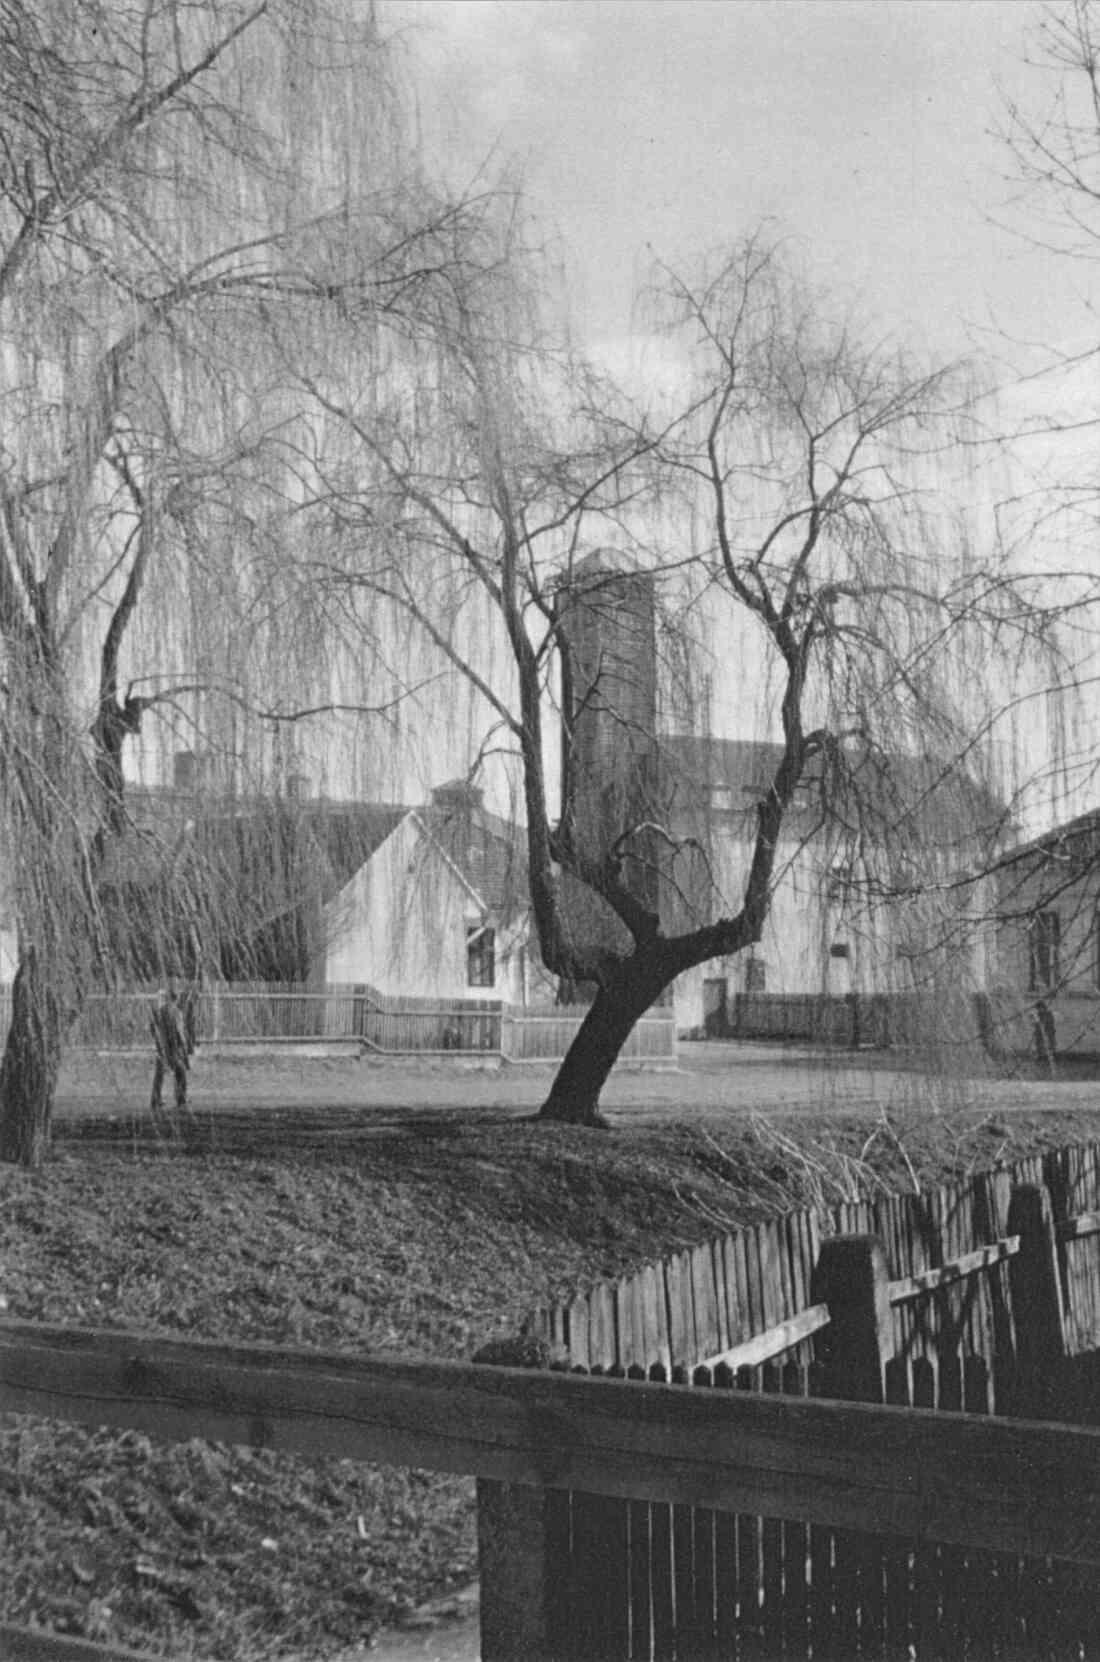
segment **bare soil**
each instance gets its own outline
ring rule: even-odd
[[[875,1058],[825,1057],[755,1046],[693,1046],[678,1073],[619,1075],[607,1092],[612,1134],[537,1125],[528,1116],[549,1085],[549,1069],[486,1073],[441,1066],[382,1067],[341,1060],[200,1057],[193,1082],[198,1128],[184,1139],[155,1138],[143,1113],[149,1060],[80,1058],[64,1079],[55,1158],[40,1175],[0,1167],[0,1300],[15,1317],[367,1352],[467,1357],[488,1338],[514,1330],[531,1309],[689,1242],[783,1208],[840,1199],[868,1186],[943,1182],[1041,1146],[1100,1137],[1097,1081],[976,1077],[947,1083]],[[398,1626],[406,1656],[444,1654],[433,1635],[453,1617],[469,1644],[469,1587],[477,1571],[471,1482],[437,1474],[289,1457],[195,1441],[182,1445],[12,1416],[0,1423],[0,1618],[171,1655],[251,1659],[336,1656]]]

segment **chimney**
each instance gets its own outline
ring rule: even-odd
[[[483,790],[466,779],[456,779],[433,788],[431,795],[432,806],[452,812],[469,812],[482,806]]]

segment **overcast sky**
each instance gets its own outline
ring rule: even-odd
[[[939,362],[977,351],[999,359],[1003,387],[1025,341],[1069,350],[1097,339],[1089,305],[1097,268],[1033,248],[1004,228],[1019,190],[1004,137],[1006,96],[1039,110],[1056,84],[1026,64],[1044,8],[1035,0],[387,0],[385,15],[405,26],[426,148],[460,184],[488,158],[520,165],[530,206],[563,255],[577,328],[590,349],[621,371],[635,353],[631,300],[655,255],[688,271],[698,255],[752,230],[768,215],[801,240],[804,268],[866,322],[868,337],[894,337]],[[1088,366],[1066,407],[1096,409],[1095,368]],[[995,495],[1027,493],[1014,468],[990,487]],[[1031,384],[1000,405],[1018,415],[1038,391]],[[1035,448],[1040,466],[1052,459],[1045,444]],[[1082,557],[1097,558],[1091,538]]]
[[[769,214],[802,239],[810,271],[849,300],[858,295],[874,325],[947,357],[966,347],[974,331],[997,325],[1023,337],[1072,339],[1084,322],[1075,297],[1086,279],[1082,270],[1028,250],[993,224],[1010,195],[999,86],[1026,94],[1039,80],[1021,66],[1040,7],[1024,0],[401,0],[388,13],[407,23],[427,139],[460,175],[492,151],[523,164],[531,206],[563,242],[578,323],[589,341],[612,340],[629,330],[631,295],[653,252],[674,263],[745,232]]]

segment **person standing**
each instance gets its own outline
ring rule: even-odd
[[[150,1110],[155,1120],[162,1111],[162,1091],[166,1071],[173,1073],[175,1088],[175,1104],[177,1111],[186,1110],[188,1075],[191,1051],[183,1014],[174,989],[159,991],[150,1019],[155,1055]]]

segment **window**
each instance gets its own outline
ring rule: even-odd
[[[726,978],[704,979],[702,986],[703,1020],[704,1031],[708,1037],[723,1037],[726,1031],[728,999],[728,982]]]
[[[766,989],[766,966],[764,960],[751,956],[746,960],[745,989],[747,993],[764,993]]]
[[[830,903],[842,905],[857,896],[859,887],[853,862],[836,862],[828,873],[826,883],[826,898]]]
[[[1028,926],[1029,992],[1052,992],[1060,981],[1060,918],[1058,913],[1050,911],[1035,914]]]
[[[829,949],[829,957],[836,959],[848,959],[850,955],[849,946],[847,942],[834,942]]]
[[[466,942],[467,952],[467,986],[490,988],[495,987],[495,929],[483,926],[472,926],[467,928]]]

